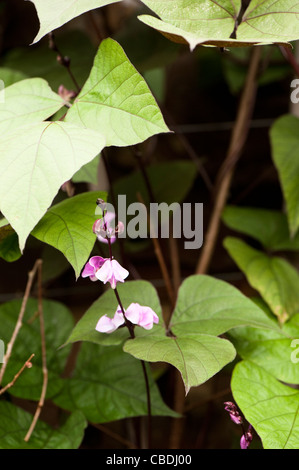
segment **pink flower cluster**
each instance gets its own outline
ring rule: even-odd
[[[111,333],[121,326],[125,324],[127,319],[133,325],[137,325],[142,327],[147,330],[151,329],[154,323],[156,324],[160,321],[157,315],[149,306],[142,306],[137,303],[131,303],[124,312],[119,304],[113,318],[103,315],[99,320],[96,326],[96,330],[103,333]],[[117,262],[112,256],[109,258],[104,258],[100,256],[94,256],[89,259],[84,268],[81,275],[84,278],[88,277],[93,281],[100,280],[105,284],[109,282],[112,289],[116,289],[117,282],[123,282],[130,273]],[[106,213],[102,218],[97,220],[93,226],[93,231],[96,235],[99,241],[111,244],[116,240],[115,234],[123,230],[123,225],[120,221],[116,228],[112,228],[112,223],[115,217],[114,213]]]
[[[160,321],[157,315],[150,307],[140,305],[137,303],[131,303],[125,311],[125,316],[130,322],[134,324],[142,327],[148,330],[152,328],[154,323],[156,324]],[[106,315],[102,316],[99,320],[96,326],[96,330],[103,333],[111,333],[117,329],[117,328],[125,323],[124,315],[120,306],[118,306],[113,318],[110,318]]]

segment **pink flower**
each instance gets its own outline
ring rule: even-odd
[[[159,319],[155,312],[151,308],[146,306],[142,306],[137,303],[131,303],[125,312],[126,318],[132,323],[142,327],[148,330],[152,328],[154,323],[158,324]],[[106,314],[100,318],[96,326],[96,330],[103,333],[110,333],[116,330],[120,326],[124,323],[124,317],[120,306],[119,305],[112,320]]]
[[[239,413],[236,405],[232,402],[229,401],[224,403],[226,406],[225,405],[225,410],[229,412],[230,416],[230,417],[235,424],[242,424],[243,420]]]
[[[124,268],[115,260],[106,259],[103,265],[97,270],[95,274],[96,278],[100,280],[105,284],[109,282],[112,288],[115,289],[117,282],[124,282],[124,280],[130,273]]]
[[[250,424],[246,433],[245,431],[245,434],[243,434],[240,441],[240,445],[241,449],[248,449],[248,448],[252,441],[253,437],[252,427]]]
[[[116,260],[108,258],[103,258],[99,256],[94,256],[87,262],[81,275],[83,277],[90,277],[91,281],[101,280],[105,285],[108,281],[113,289],[115,289],[117,282],[124,282],[124,280],[130,273],[120,265]]]
[[[108,259],[98,256],[93,256],[95,257],[91,257],[89,261],[87,262],[81,275],[83,278],[88,277],[90,277],[90,280],[95,281],[97,280],[96,273],[102,266],[106,261]]]
[[[112,319],[108,317],[105,315],[100,318],[97,324],[95,329],[100,332],[105,333],[111,333],[124,323],[124,317],[121,311],[122,310],[117,309],[113,318]]]
[[[115,220],[115,212],[106,212],[104,216],[100,219],[96,220],[93,225],[93,231],[96,235],[99,241],[108,244],[108,238],[110,239],[110,243],[114,243],[116,240],[116,233],[120,233],[124,231],[124,226],[121,221],[115,228],[114,218]]]
[[[125,313],[127,319],[132,323],[140,326],[148,330],[153,328],[153,323],[157,324],[160,321],[157,315],[150,307],[144,306],[139,305],[141,304],[135,303],[131,303],[127,309]]]

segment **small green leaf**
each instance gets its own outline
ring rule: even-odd
[[[62,2],[59,0],[31,0],[35,6],[40,22],[40,29],[33,42],[33,44],[39,41],[42,37],[66,23],[72,19],[88,11],[120,1],[121,0],[78,0],[74,2],[74,0],[65,0]]]
[[[97,132],[79,127],[72,124],[61,122],[42,122],[27,128],[21,128],[7,135],[2,135],[0,141],[0,210],[17,233],[19,237],[19,244],[21,252],[29,234],[45,213],[63,183],[69,180],[80,167],[90,161],[101,151],[105,144],[103,136]]]
[[[66,199],[60,203],[50,208],[45,215],[33,230],[32,235],[41,241],[46,243],[61,251],[75,270],[76,278],[79,276],[83,266],[86,262],[94,245],[96,238],[92,230],[93,222],[100,217],[95,214],[97,197],[106,200],[108,194],[101,192],[95,191],[77,195],[71,198]]]
[[[225,238],[224,245],[230,255],[245,274],[251,286],[258,291],[269,306],[274,314],[278,317],[281,324],[294,314],[299,313],[299,293],[298,289],[299,281],[299,276],[297,270],[284,259],[276,257],[270,257],[263,253],[252,248],[242,241],[232,237]]]
[[[1,401],[0,404],[0,449],[50,449],[54,450],[59,449],[77,449],[80,445],[84,437],[84,433],[87,423],[82,413],[77,411],[71,414],[60,428],[56,429],[52,428],[42,421],[38,420],[34,430],[28,442],[24,442],[24,438],[32,422],[33,417],[31,414],[9,402]]]
[[[18,239],[17,235],[5,218],[0,221],[0,257],[9,262],[13,262],[20,258],[22,254],[19,249]]]
[[[287,216],[279,211],[256,208],[242,207],[227,206],[222,213],[222,219],[225,224],[232,229],[244,234],[248,235],[257,240],[267,249],[274,251],[289,250],[299,250],[299,233],[293,238],[290,237]]]
[[[76,366],[71,378],[65,380],[63,390],[53,399],[58,406],[71,411],[76,410],[82,411],[88,420],[95,423],[107,422],[140,415],[147,415],[147,402],[144,376],[140,362],[129,355],[124,353],[121,346],[101,346],[89,343],[83,343],[76,361]],[[148,368],[150,391],[153,415],[168,416],[178,416],[164,404]]]
[[[17,128],[40,122],[50,117],[66,104],[63,99],[57,94],[52,91],[46,81],[40,78],[33,78],[20,81],[12,85],[7,87],[3,90],[4,96],[4,102],[0,104],[0,131],[2,135],[8,132],[13,131]]]
[[[81,91],[66,116],[65,120],[92,129],[99,131],[104,135],[108,146],[125,146],[137,144],[156,134],[163,132],[169,132],[158,106],[145,81],[130,62],[119,44],[111,39],[106,39],[101,42],[90,75]]]
[[[282,188],[283,193],[286,203],[290,232],[292,237],[294,237],[299,227],[299,139],[299,119],[294,116],[286,115],[276,120],[272,127],[270,132],[272,151],[272,158],[277,169]]]
[[[29,369],[25,369],[16,382],[9,390],[10,395],[31,400],[39,400],[43,381],[42,361],[40,331],[39,319],[36,313],[38,309],[37,300],[29,298],[27,304],[22,326],[14,345],[11,356],[7,365],[2,384],[4,386],[13,380],[15,374],[19,371],[31,354],[35,354],[32,360],[33,367]],[[48,379],[47,396],[48,398],[56,394],[62,385],[62,381],[60,375],[64,369],[68,353],[68,348],[58,351],[59,346],[64,342],[73,326],[73,319],[71,314],[65,306],[57,302],[48,300],[43,300],[43,312],[45,327],[47,357]],[[14,300],[0,305],[1,340],[7,345],[15,328],[22,302],[21,300]]]
[[[189,44],[192,51],[198,44],[222,47],[242,47],[257,44],[286,43],[298,39],[298,28],[297,17],[299,10],[295,0],[279,0],[274,3],[270,0],[252,0],[239,20],[241,5],[241,0],[220,0],[216,2],[208,0],[193,1],[187,0],[141,0],[162,19],[161,20],[149,15],[142,15],[138,18],[146,24],[159,31],[174,42]]]
[[[248,361],[237,363],[233,373],[231,385],[233,395],[236,401],[247,421],[251,424],[262,440],[263,445],[265,449],[298,449],[299,435],[299,391],[288,386],[282,384],[272,375],[264,369]]]

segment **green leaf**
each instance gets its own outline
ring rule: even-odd
[[[52,91],[46,81],[40,78],[33,78],[20,81],[4,89],[4,102],[0,106],[0,131],[2,135],[8,132],[13,131],[17,128],[26,126],[43,121],[51,116],[64,106],[65,102],[60,96]]]
[[[289,226],[292,238],[294,237],[299,227],[299,139],[299,119],[294,116],[286,115],[276,120],[272,127],[270,132],[272,151],[272,157],[278,172],[283,193],[286,203]]]
[[[90,75],[81,91],[66,116],[65,120],[92,129],[101,131],[105,136],[108,146],[124,146],[133,145],[143,141],[153,135],[163,132],[169,132],[158,106],[145,81],[130,62],[119,44],[111,39],[106,39],[101,42]]]
[[[13,347],[12,353],[7,365],[2,384],[4,386],[13,380],[15,374],[19,371],[31,354],[35,354],[32,360],[32,368],[24,370],[14,385],[9,389],[9,393],[14,396],[32,400],[39,400],[43,381],[40,329],[39,319],[36,313],[38,309],[37,299],[29,298],[27,304],[22,326]],[[60,376],[64,369],[68,353],[68,348],[57,351],[58,347],[64,342],[73,326],[73,319],[71,314],[65,306],[55,301],[43,300],[43,313],[45,326],[46,348],[48,375],[47,398],[51,397],[58,392],[62,385],[62,380]],[[7,346],[14,329],[20,311],[22,300],[13,300],[0,306],[1,338]]]
[[[22,252],[29,234],[45,213],[63,183],[71,178],[80,167],[90,161],[101,151],[105,144],[103,136],[95,131],[78,127],[70,123],[56,122],[44,122],[33,125],[28,128],[21,128],[7,135],[2,136],[0,142],[0,209],[19,236],[19,245]]]
[[[111,288],[98,298],[85,313],[77,323],[66,343],[81,341],[88,341],[103,345],[117,345],[128,339],[129,335],[126,328],[120,328],[112,334],[99,333],[95,329],[97,323],[100,317],[106,314],[110,317],[113,317],[118,305],[114,291]],[[154,325],[153,330],[162,329],[161,325],[162,321],[161,316],[161,305],[156,291],[152,284],[146,281],[127,281],[123,284],[119,284],[117,287],[122,303],[125,309],[132,303],[137,303],[151,307],[160,318],[160,325]],[[136,335],[149,333],[141,328],[135,328]],[[90,282],[88,279],[86,282]]]
[[[299,384],[298,364],[291,361],[291,355],[293,351],[291,345],[293,339],[299,338],[299,314],[292,317],[287,323],[283,325],[281,333],[268,330],[258,329],[247,327],[239,328],[232,330],[229,334],[229,338],[233,343],[238,353],[243,359],[248,360],[262,367],[279,380],[292,384]]]
[[[132,340],[127,341],[124,346],[125,351],[140,359],[151,362],[158,362],[163,361],[171,364],[180,371],[185,387],[186,395],[192,386],[197,386],[203,383],[220,371],[223,367],[234,359],[236,353],[234,348],[230,342],[224,339],[198,333],[191,334],[185,334],[181,333],[178,337],[154,334]]]
[[[299,10],[295,0],[279,0],[274,3],[270,0],[252,0],[246,10],[242,15],[237,24],[237,20],[240,13],[241,5],[241,0],[220,0],[216,2],[208,0],[193,1],[187,0],[141,0],[162,19],[147,15],[138,16],[141,21],[159,31],[174,42],[185,43],[189,44],[192,51],[198,44],[222,47],[239,47],[257,44],[286,43],[298,39],[298,28],[297,17]],[[236,32],[235,39],[232,32]]]
[[[83,182],[87,182],[95,185],[98,184],[98,174],[99,160],[99,156],[96,156],[93,160],[80,168],[78,172],[76,172],[72,178],[73,183]]]
[[[40,29],[33,42],[33,44],[39,41],[42,37],[66,23],[72,19],[90,10],[94,9],[120,1],[121,0],[77,0],[75,3],[74,0],[55,1],[51,0],[31,0],[35,6],[40,22]]]
[[[293,238],[290,237],[287,216],[279,211],[256,208],[231,206],[227,206],[222,213],[222,220],[228,227],[239,232],[247,235],[259,241],[266,249],[274,251],[289,250],[299,250],[299,233]]]
[[[293,388],[282,384],[278,381],[272,375],[262,368],[250,362],[245,361],[236,365],[233,373],[231,385],[233,395],[236,401],[247,421],[251,423],[255,430],[261,438],[265,449],[298,449],[299,433],[299,391]]]
[[[15,232],[7,221],[4,217],[0,222],[0,257],[9,262],[13,262],[20,258],[22,254],[19,249],[18,240],[17,234]]]
[[[277,325],[253,302],[241,293],[238,289],[223,281],[204,275],[194,275],[188,277],[181,285],[175,309],[170,322],[170,328],[177,336],[182,332],[190,334],[196,332],[211,335],[220,335],[233,328],[246,325],[258,328],[264,328],[272,330],[278,330]]]
[[[252,248],[242,241],[232,237],[227,237],[224,241],[224,246],[239,267],[245,274],[250,285],[259,292],[272,311],[278,318],[281,324],[293,315],[299,312],[299,294],[298,290],[299,280],[299,275],[296,269],[284,259],[277,257],[270,257],[263,253]]]
[[[46,243],[61,251],[75,270],[76,278],[80,275],[81,269],[86,262],[94,245],[96,238],[92,230],[93,223],[98,217],[95,212],[97,207],[96,204],[97,197],[106,200],[107,196],[106,193],[95,191],[81,194],[65,200],[51,207],[33,230],[32,235],[41,241]]]
[[[29,441],[25,443],[24,438],[31,424],[33,416],[29,413],[11,403],[0,401],[0,449],[68,449],[77,449],[80,445],[84,437],[84,433],[87,423],[82,413],[78,411],[71,414],[60,428],[54,429],[39,419]]]
[[[76,366],[70,379],[65,380],[64,388],[54,400],[57,405],[68,410],[81,410],[88,420],[95,423],[107,422],[135,416],[147,415],[147,400],[144,376],[140,362],[129,355],[124,353],[121,346],[101,346],[89,343],[83,343],[76,361]],[[177,416],[177,414],[170,410],[163,402],[148,368],[150,392],[153,415],[168,416]]]

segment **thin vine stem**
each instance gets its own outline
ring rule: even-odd
[[[203,274],[207,272],[212,258],[217,240],[222,212],[227,200],[235,167],[242,153],[247,137],[250,126],[250,121],[253,111],[257,86],[257,82],[261,53],[261,47],[256,45],[253,49],[250,61],[249,69],[238,110],[237,116],[233,130],[229,147],[226,157],[218,173],[216,180],[216,193],[215,202],[201,254],[196,267],[196,274]]]

